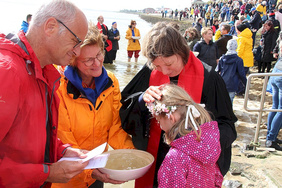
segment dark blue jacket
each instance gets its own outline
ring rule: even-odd
[[[237,54],[233,54],[231,55],[223,55],[220,59],[216,71],[219,72],[223,79],[226,85],[228,92],[233,92],[237,91],[240,79],[242,81],[245,86],[247,81],[244,69],[243,61]]]
[[[259,44],[259,46],[253,49],[254,59],[257,61],[261,61],[262,54],[261,49],[262,51],[262,48]]]
[[[249,23],[251,27],[251,29],[257,29],[257,30],[261,27],[262,21],[261,17],[258,11],[255,11],[253,16],[251,20],[250,19]]]
[[[212,66],[213,69],[215,69],[217,65],[217,59],[219,59],[218,50],[218,46],[217,48],[216,44],[211,41],[210,41],[208,45],[203,39],[200,41],[199,41],[194,45],[193,50],[195,52],[199,52],[199,56],[198,54],[197,58],[211,66]]]

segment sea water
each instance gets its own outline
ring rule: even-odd
[[[147,60],[142,54],[141,50],[140,55],[136,64],[133,57],[130,63],[128,62],[127,49],[128,40],[124,38],[131,20],[135,20],[137,24],[136,26],[140,31],[141,37],[140,42],[142,48],[142,41],[145,35],[150,29],[152,26],[151,24],[143,20],[136,14],[130,14],[124,13],[117,11],[118,12],[103,10],[97,10],[97,6],[93,6],[93,10],[90,5],[89,8],[81,8],[88,20],[96,24],[97,23],[97,19],[101,14],[104,18],[104,22],[108,27],[109,30],[113,22],[117,22],[118,29],[120,33],[119,48],[117,52],[116,61],[112,64],[106,64],[104,65],[106,69],[114,73],[117,78],[119,82],[120,87],[121,91],[125,86],[143,66]],[[17,33],[21,27],[22,21],[26,19],[26,14],[34,14],[41,5],[43,1],[31,1],[5,0],[1,0],[0,23],[0,33]],[[104,9],[106,7],[101,7]]]

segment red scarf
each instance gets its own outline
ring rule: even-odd
[[[108,39],[107,38],[106,42],[108,45],[106,48],[107,51],[109,52],[112,48],[112,41]],[[98,21],[97,26],[99,30],[101,34],[102,32],[103,34],[103,30],[101,25]],[[107,32],[107,28],[106,25],[102,24],[104,27]]]
[[[187,63],[184,67],[178,78],[178,86],[182,87],[192,98],[196,103],[200,103],[201,100],[202,90],[204,79],[204,68],[200,60],[195,57],[194,54],[190,50],[189,58]],[[155,160],[152,166],[149,170],[144,176],[140,178],[135,181],[135,188],[152,188],[153,186],[154,176],[155,172],[157,155],[158,151],[159,143],[161,135],[161,131],[160,127],[155,118],[151,120],[150,131],[150,135],[148,143],[147,151],[154,156]],[[163,84],[170,83],[170,78],[167,76],[156,70],[151,73],[149,84],[149,86],[158,86]]]

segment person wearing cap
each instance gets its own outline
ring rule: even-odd
[[[238,45],[237,51],[239,58],[240,56],[243,60],[245,73],[247,75],[248,71],[249,73],[249,68],[253,66],[254,64],[253,51],[252,53],[253,45],[252,33],[251,30],[244,24],[240,24],[236,26],[236,31],[238,35],[237,41]],[[236,91],[237,95],[242,95],[245,91],[245,87],[243,83],[241,81],[240,83],[237,92]]]
[[[250,21],[249,22],[251,31],[252,31],[253,46],[254,48],[255,43],[255,39],[257,31],[259,30],[262,25],[262,20],[260,16],[260,14],[256,9],[254,6],[251,10],[252,17]]]
[[[112,28],[109,30],[108,35],[108,39],[112,41],[112,49],[110,50],[108,55],[109,55],[110,62],[112,65],[113,61],[117,58],[116,57],[117,50],[119,50],[119,45],[118,41],[120,40],[120,34],[118,29],[117,28],[117,23],[115,22],[112,23]]]

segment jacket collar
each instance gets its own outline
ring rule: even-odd
[[[78,74],[77,69],[70,66],[67,66],[66,70],[65,71],[65,76],[69,81],[67,85],[67,92],[73,94],[73,98],[76,99],[82,94],[83,95],[95,106],[96,101],[102,92],[111,86],[113,82],[109,77],[104,67],[102,67],[102,74],[98,77],[94,77],[95,83],[95,89],[87,88],[83,88],[82,84],[82,80],[80,76]]]
[[[36,78],[41,80],[48,85],[48,86],[53,87],[52,85],[60,78],[60,75],[53,65],[47,65],[42,69],[40,65],[40,63],[36,55],[31,46],[27,40],[23,31],[19,31],[18,35],[9,34],[5,37],[8,39],[13,43],[15,44],[15,49],[11,49],[14,51],[18,51],[16,53],[20,55],[24,60],[26,64],[27,73],[31,75],[34,74]],[[56,90],[57,88],[59,86],[56,86]]]

